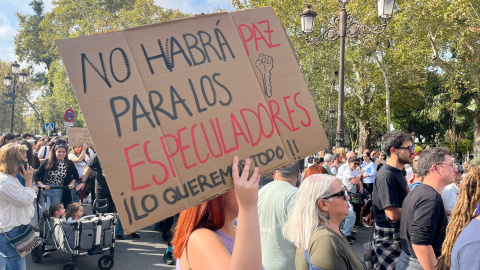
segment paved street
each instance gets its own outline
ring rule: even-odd
[[[142,237],[135,239],[126,236],[124,240],[116,241],[115,246],[115,250],[114,267],[111,269],[123,270],[140,269],[144,270],[155,269],[160,270],[175,269],[175,266],[168,266],[163,263],[163,255],[167,246],[166,242],[162,240],[161,233],[153,230],[153,225],[138,232]],[[71,254],[63,252],[52,252],[51,254],[43,258],[41,262],[36,265],[32,260],[30,255],[26,256],[27,265],[27,269],[36,270],[46,269],[51,270],[62,269],[64,264],[71,261]],[[78,260],[78,270],[90,269],[94,270],[98,268],[97,264],[99,259],[102,255],[93,255],[95,256],[83,255]],[[85,213],[92,213],[90,205],[84,203]],[[110,254],[106,250],[103,255]]]
[[[163,263],[163,255],[167,246],[166,242],[162,240],[161,233],[154,231],[152,225],[138,232],[142,238],[134,239],[127,237],[124,240],[115,242],[115,260],[113,269],[120,270],[129,270],[134,269],[143,270],[156,269],[160,270],[175,269],[175,266],[168,266]],[[32,260],[30,255],[26,256],[27,265],[27,269],[32,270],[51,270],[62,269],[64,264],[71,261],[71,254],[63,252],[52,252],[51,254],[43,258],[39,264],[35,264]],[[86,255],[78,258],[78,270],[91,269],[93,270],[98,269],[97,264],[101,255],[90,256]],[[369,232],[371,233],[370,228],[355,228],[357,232],[357,241],[353,246],[363,261],[363,255],[362,246],[368,239]],[[91,213],[90,206],[84,204],[87,213]],[[106,251],[104,255],[109,254]]]

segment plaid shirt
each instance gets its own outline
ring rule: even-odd
[[[393,228],[388,228],[380,227],[375,224],[374,238],[372,242],[373,248],[371,251],[371,260],[373,264],[373,269],[388,270],[394,270],[397,262],[402,251],[400,244],[400,230]]]

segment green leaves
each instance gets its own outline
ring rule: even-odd
[[[75,121],[75,126],[84,126],[84,120],[65,70],[53,41],[58,38],[68,38],[104,32],[109,30],[122,29],[147,24],[172,20],[190,15],[177,10],[165,9],[155,4],[154,0],[56,0],[52,2],[53,10],[45,14],[42,0],[34,0],[30,3],[34,11],[33,15],[17,14],[19,21],[20,30],[15,38],[15,50],[21,61],[25,61],[37,64],[45,64],[47,68],[46,73],[34,74],[31,81],[36,83],[37,91],[41,93],[39,98],[28,102],[30,107],[34,108],[39,113],[35,115],[35,119],[29,116],[24,117],[29,126],[19,126],[19,131],[27,129],[32,132],[40,133],[40,129],[36,129],[32,124],[37,125],[45,120],[55,122],[58,127],[63,126],[63,113],[68,108],[72,108],[77,114]],[[8,112],[2,113],[2,109],[7,106],[1,106],[0,112],[2,116],[8,116]],[[10,126],[3,123],[0,117],[0,123],[2,127]],[[22,119],[21,115],[17,118]]]

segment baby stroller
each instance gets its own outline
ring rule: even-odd
[[[76,222],[68,223],[62,220],[53,218],[43,217],[39,220],[39,224],[40,236],[42,244],[36,247],[31,253],[32,259],[35,263],[40,263],[45,252],[60,251],[67,252],[72,254],[72,262],[66,263],[63,267],[64,270],[77,270],[77,257],[84,255],[94,255],[101,254],[105,251],[109,250],[109,255],[102,256],[98,261],[98,267],[102,270],[107,270],[112,268],[114,264],[114,251],[115,233],[116,215],[112,213],[105,213],[108,208],[108,199],[97,199],[93,205],[93,209],[98,214],[86,216]],[[38,196],[44,196],[45,208],[46,206],[46,196],[41,188]],[[37,203],[37,209],[39,209],[39,203]],[[56,187],[60,189],[65,187]]]

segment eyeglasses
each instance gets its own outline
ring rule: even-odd
[[[454,163],[452,162],[453,163],[448,163],[442,162],[444,163],[437,163],[437,165],[441,166],[443,164],[450,165],[448,166],[455,167]]]
[[[348,195],[346,190],[343,189],[339,192],[323,198],[319,198],[321,199],[325,199],[323,200],[329,199],[335,197],[343,197],[344,200],[347,200],[347,197]]]
[[[415,149],[416,148],[412,145],[413,146],[401,147],[394,147],[397,149],[405,149],[409,151],[409,152],[413,152]]]

